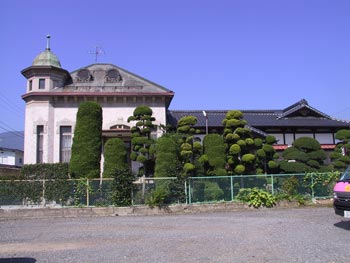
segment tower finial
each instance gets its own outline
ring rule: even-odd
[[[49,34],[46,36],[47,40],[47,44],[46,49],[49,50],[50,50],[50,35]]]

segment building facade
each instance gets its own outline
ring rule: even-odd
[[[152,109],[156,125],[166,124],[166,113],[169,105],[174,95],[172,91],[114,65],[110,64],[95,64],[84,67],[70,73],[61,67],[60,61],[50,49],[48,41],[47,48],[35,58],[31,66],[21,71],[27,80],[26,92],[22,97],[26,104],[25,112],[24,164],[68,162],[70,158],[70,152],[78,108],[80,103],[86,101],[94,101],[100,104],[103,110],[103,140],[113,137],[121,137],[127,144],[130,144],[130,127],[135,124],[127,122],[128,117],[133,115],[133,111],[137,106],[146,105]],[[158,137],[162,134],[161,129],[153,132],[152,136]]]
[[[169,125],[176,127],[178,121],[181,117],[190,115],[196,116],[198,121],[196,127],[202,131],[202,138],[206,133],[223,132],[222,122],[228,110],[199,110],[195,111],[181,110],[169,110],[169,106],[174,95],[174,92],[115,65],[109,64],[94,64],[69,72],[62,67],[58,58],[50,49],[48,36],[48,43],[46,49],[35,58],[32,65],[21,71],[27,80],[26,92],[22,97],[26,104],[25,112],[24,164],[69,162],[77,111],[80,103],[86,101],[95,101],[101,105],[103,112],[103,138],[105,142],[108,138],[117,137],[122,138],[128,147],[130,147],[130,128],[135,124],[127,122],[128,117],[133,115],[133,111],[137,106],[146,105],[152,109],[156,125]],[[283,150],[292,144],[294,140],[300,137],[311,137],[317,139],[325,150],[333,150],[336,144],[335,133],[340,129],[349,129],[349,122],[337,120],[321,112],[309,105],[305,99],[281,110],[243,110],[244,119],[248,122],[248,126],[256,136],[264,137],[269,134],[275,136],[279,142],[274,146],[278,150]],[[156,138],[162,134],[162,130],[155,130],[152,135]]]
[[[0,133],[0,168],[3,167],[19,167],[23,166],[23,154],[24,156],[23,147],[23,132],[3,132],[5,133]]]
[[[274,146],[277,151],[283,150],[292,145],[295,140],[301,137],[310,137],[318,140],[324,150],[333,150],[338,142],[335,137],[335,133],[341,129],[350,129],[350,123],[346,121],[337,120],[309,105],[305,98],[283,109],[273,110],[242,110],[243,118],[248,122],[248,126],[257,137],[265,137],[268,135],[276,136],[277,142]],[[174,126],[181,117],[191,115],[197,117],[196,128],[201,129],[203,134],[207,124],[209,132],[216,132],[223,133],[222,121],[225,117],[227,110],[211,110],[203,111],[199,110],[195,111],[177,110],[168,111],[168,123]]]

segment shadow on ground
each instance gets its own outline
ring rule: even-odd
[[[339,222],[334,224],[334,226],[335,226],[339,228],[341,228],[345,230],[350,230],[350,221],[341,221]],[[1,263],[1,260],[0,262]]]
[[[33,263],[37,262],[36,259],[32,258],[18,258],[15,257],[11,258],[0,258],[0,263]]]

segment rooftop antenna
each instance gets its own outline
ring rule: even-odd
[[[50,40],[51,36],[49,34],[46,36],[47,40],[46,50],[50,50]]]
[[[95,46],[94,50],[91,50],[87,53],[94,55],[95,55],[95,63],[97,62],[98,56],[104,55],[105,53],[106,52],[102,49],[103,48],[99,46]]]

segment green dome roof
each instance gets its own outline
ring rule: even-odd
[[[59,60],[57,56],[48,48],[47,49],[39,54],[34,60],[32,66],[52,66],[56,67],[61,68],[61,65]]]

